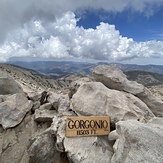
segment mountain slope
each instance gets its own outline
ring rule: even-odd
[[[49,62],[51,63],[47,62],[42,62],[42,64],[38,64],[41,62],[34,62],[30,63],[24,62],[18,62],[20,63],[16,66],[8,64],[0,64],[0,74],[3,74],[12,76],[16,81],[20,83],[23,88],[28,91],[29,90],[42,90],[42,89],[46,90],[50,88],[57,90],[60,89],[68,88],[72,81],[76,80],[91,73],[94,67],[95,67],[100,63],[96,64],[90,63],[65,62]],[[138,65],[133,65],[111,64],[121,68],[127,76],[129,80],[133,80],[138,82],[148,87],[155,94],[159,96],[162,96],[163,92],[163,75],[155,73],[137,70],[128,71],[128,66],[130,66],[130,69],[138,68]],[[30,69],[34,68],[40,70],[40,69],[43,63],[44,65],[44,69],[46,69],[47,65],[52,70],[56,70],[57,67],[58,71],[53,71],[49,73],[49,70],[44,70],[45,73],[32,70]],[[155,69],[158,68],[162,68],[163,66],[156,66]],[[27,68],[25,69],[23,68],[18,66],[23,66]],[[160,69],[159,73],[162,70]],[[142,66],[140,66],[141,70]]]
[[[92,71],[95,66],[96,68],[96,64],[80,62],[64,61],[42,61],[28,62],[16,61],[14,62],[9,62],[10,64],[26,68],[31,69],[44,74],[47,78],[51,78],[55,79],[63,77],[67,75],[76,74],[84,74],[82,75],[90,74]]]
[[[48,79],[44,78],[44,75],[40,74],[35,71],[25,69],[15,66],[7,64],[0,64],[0,74],[5,76],[8,75],[12,77],[22,86],[25,91],[29,91],[31,90],[36,91],[50,89],[48,88],[57,89],[62,89],[60,88],[69,86],[70,82],[69,84],[70,81],[66,80],[66,81],[61,79],[57,80],[52,79]]]
[[[66,75],[75,74],[90,74],[94,68],[98,65],[104,64],[109,65],[113,65],[119,68],[123,71],[144,71],[156,73],[161,74],[163,74],[163,66],[159,65],[143,65],[129,64],[111,63],[107,63],[103,62],[95,63],[81,62],[63,61],[41,61],[27,62],[17,61],[13,61],[8,63],[26,68],[32,69],[38,72],[43,73],[47,75],[47,77],[54,78],[54,79],[62,77]]]
[[[127,76],[129,80],[137,81],[137,82],[142,84],[146,86],[150,86],[155,85],[163,84],[163,75],[161,74],[149,72],[143,71],[134,70],[136,71],[130,71],[124,72]]]

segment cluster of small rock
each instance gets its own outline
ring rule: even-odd
[[[121,70],[112,66],[101,65],[94,69],[91,78],[82,78],[75,81],[71,84],[69,93],[65,94],[46,90],[39,92],[24,92],[18,84],[10,78],[0,78],[0,138],[0,162],[3,163],[74,163],[157,163],[163,163],[163,157],[162,153],[163,149],[163,102],[160,98],[153,96],[151,92],[141,84],[128,80]],[[110,116],[111,122],[111,133],[107,136],[75,137],[71,138],[65,137],[66,120],[68,116],[104,116]],[[6,88],[4,83],[7,83]],[[9,82],[3,82],[7,80]]]

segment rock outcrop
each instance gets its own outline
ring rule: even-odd
[[[111,122],[113,126],[116,122],[123,120],[132,119],[138,120],[143,119],[147,121],[155,116],[153,114],[151,111],[144,102],[143,102],[138,98],[134,96],[131,94],[111,89],[109,89],[99,82],[90,82],[82,85],[74,95],[72,98],[72,109],[80,115],[90,116],[92,115],[96,116],[103,115],[107,115],[111,117]]]
[[[13,128],[11,128],[4,130],[1,127],[0,130],[0,162],[3,163],[29,163],[29,158],[28,149],[31,145],[31,140],[48,128],[48,124],[46,123],[43,124],[39,123],[39,124],[34,121],[32,116],[28,113],[20,124]]]
[[[162,101],[154,97],[149,90],[142,85],[132,81],[128,81],[126,77],[121,71],[116,68],[110,67],[102,66],[97,68],[93,71],[94,80],[92,77],[79,79],[71,83],[70,92],[61,90],[57,91],[51,90],[43,90],[41,89],[37,92],[20,92],[4,95],[0,95],[0,162],[3,163],[84,163],[136,163],[140,162],[151,163],[163,163],[163,158],[162,154],[163,148],[162,143],[163,137],[163,118],[158,116],[162,116]],[[66,119],[70,116],[110,116],[111,120],[111,133],[107,136],[75,137],[66,137]]]
[[[72,97],[77,91],[80,86],[86,83],[94,81],[93,80],[93,79],[86,77],[82,77],[84,78],[81,78],[71,83],[70,88],[69,97],[72,98]]]
[[[133,94],[134,95],[140,94],[140,93],[144,92],[144,88],[145,88],[143,85],[138,83],[134,81],[129,81],[126,76],[121,70],[114,66],[100,65],[93,70],[93,75],[96,80],[102,83],[107,87],[111,89],[113,89],[117,90],[122,91]]]
[[[93,75],[96,80],[102,83],[107,87],[111,89],[113,89],[123,91],[134,95],[141,99],[142,101],[146,103],[146,104],[153,112],[156,116],[160,116],[163,117],[163,101],[160,99],[152,95],[152,93],[146,88],[141,84],[138,83],[134,81],[129,81],[126,76],[121,70],[116,67],[113,66],[101,65],[95,68],[93,72]]]
[[[115,141],[118,141],[116,149],[114,155],[113,155],[111,163],[137,163],[141,162],[150,163],[159,163],[163,162],[163,157],[162,153],[163,149],[163,126],[159,123],[163,123],[163,119],[162,119],[157,120],[161,122],[157,123],[142,123],[134,120],[119,122],[116,124],[116,128],[118,135],[119,133],[119,138]]]
[[[27,112],[29,112],[32,107],[32,101],[29,101],[24,93],[16,93],[18,94],[9,95],[5,100],[5,101],[0,103],[0,123],[4,129],[5,129],[9,128],[14,127],[20,123],[23,119],[25,116]]]

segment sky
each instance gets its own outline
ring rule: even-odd
[[[62,60],[85,61],[100,61],[125,63],[148,64],[156,64],[163,65],[163,0],[89,0],[85,1],[81,0],[19,0],[0,0],[0,62],[5,62],[11,60],[30,58],[30,60]]]

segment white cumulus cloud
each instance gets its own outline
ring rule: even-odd
[[[155,41],[139,42],[135,42],[132,38],[122,37],[119,31],[112,25],[105,23],[101,23],[94,29],[86,29],[77,26],[77,20],[73,12],[66,12],[60,16],[59,15],[52,21],[46,22],[42,20],[31,20],[25,23],[20,27],[12,32],[8,34],[3,44],[0,45],[0,61],[5,61],[12,57],[26,56],[40,58],[76,58],[83,59],[108,60],[114,60],[112,61],[125,60],[141,57],[158,57],[163,58],[163,41]]]
[[[47,23],[53,21],[57,15],[59,15],[68,11],[77,12],[78,12],[85,9],[91,8],[96,10],[97,9],[103,9],[107,11],[118,12],[120,12],[126,9],[130,9],[144,14],[147,16],[151,15],[156,11],[163,5],[163,0],[85,0],[87,1],[79,0],[1,0],[0,3],[0,44],[1,42],[2,44],[5,39],[7,34],[12,30],[16,29],[20,27],[25,23],[32,20],[42,20]]]

